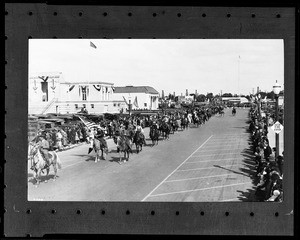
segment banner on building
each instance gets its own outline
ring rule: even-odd
[[[101,90],[101,85],[93,85],[96,90],[99,91]]]
[[[75,86],[76,85],[71,85],[71,87],[69,87],[69,92],[72,91]]]
[[[123,95],[124,102],[125,100],[126,105],[128,105],[128,103]]]
[[[139,108],[138,103],[137,96],[136,96],[133,104],[138,108]]]

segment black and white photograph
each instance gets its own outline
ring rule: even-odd
[[[271,202],[284,202],[283,184],[284,162],[284,41],[280,39],[29,39],[28,66],[28,193],[28,201],[156,202]]]

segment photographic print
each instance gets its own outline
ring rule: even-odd
[[[284,43],[281,39],[114,39],[29,39],[28,112],[28,201],[105,201],[162,202],[282,202],[284,198],[282,182],[284,174]]]

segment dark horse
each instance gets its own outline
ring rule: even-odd
[[[181,119],[181,130],[184,130],[182,129],[188,128],[188,123],[189,125],[188,119],[185,117]]]
[[[223,108],[219,108],[218,114],[219,112],[220,116],[224,116],[225,115],[224,110]]]
[[[156,146],[157,144],[158,146],[159,135],[159,131],[156,125],[154,123],[150,128],[150,137],[152,141],[152,146],[154,146],[155,144],[156,141]]]
[[[137,152],[138,154],[141,150],[142,152],[142,147],[144,143],[146,146],[145,138],[143,134],[139,131],[136,131],[133,137],[133,143],[135,143]]]
[[[169,124],[165,122],[163,122],[160,127],[162,134],[164,139],[169,139],[169,135],[171,130],[171,128]]]
[[[236,114],[236,109],[234,107],[232,110],[232,115],[235,116]]]

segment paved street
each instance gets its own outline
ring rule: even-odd
[[[42,182],[38,187],[34,186],[33,173],[29,168],[28,173],[28,200],[49,201],[210,201],[249,201],[253,199],[254,186],[252,177],[254,165],[249,147],[249,133],[245,132],[248,127],[247,120],[248,109],[237,109],[236,117],[231,115],[231,109],[226,109],[224,117],[214,116],[204,125],[198,128],[194,127],[184,131],[180,131],[170,135],[170,140],[160,141],[158,145],[151,148],[148,129],[144,130],[148,145],[138,154],[134,153],[130,155],[130,161],[121,165],[117,164],[118,156],[115,145],[111,139],[108,142],[110,152],[106,161],[94,162],[94,152],[87,154],[89,145],[85,144],[63,152],[58,153],[63,165],[62,169],[58,171],[58,179],[53,182],[53,168],[48,177],[43,177],[47,182]]]

